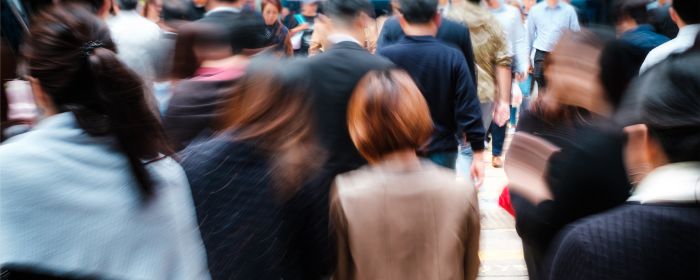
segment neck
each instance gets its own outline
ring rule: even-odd
[[[624,33],[628,31],[638,27],[638,24],[633,20],[624,20],[618,24],[617,27],[618,33]]]
[[[364,30],[358,30],[357,28],[339,27],[335,27],[332,33],[333,34],[346,34],[351,36],[355,39],[360,42],[363,42],[365,39],[365,35]]]
[[[209,10],[212,10],[216,8],[234,8],[241,9],[243,5],[243,1],[233,2],[234,3],[227,2],[213,1],[215,2],[210,2],[212,3]]]
[[[410,24],[403,27],[403,30],[406,35],[411,36],[431,36],[435,37],[437,33],[437,28],[434,24],[430,23],[428,24]]]
[[[390,163],[392,167],[401,170],[409,170],[420,169],[421,165],[420,160],[416,154],[414,150],[400,150],[387,155],[381,158],[376,164],[385,163]]]
[[[501,5],[500,0],[489,0],[488,2],[487,0],[487,5],[492,9],[497,9],[501,7]]]
[[[547,2],[548,6],[553,7],[555,7],[559,2],[559,0],[547,0]]]

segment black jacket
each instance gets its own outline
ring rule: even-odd
[[[310,76],[315,79],[312,83],[313,107],[315,114],[315,127],[319,140],[328,153],[327,169],[333,170],[336,174],[356,169],[366,163],[353,144],[349,134],[347,123],[347,109],[349,100],[359,80],[371,70],[386,69],[393,66],[391,62],[381,57],[372,55],[358,44],[353,42],[340,42],[327,51],[314,57],[309,58],[306,65]]]

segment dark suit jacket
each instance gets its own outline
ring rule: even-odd
[[[353,144],[348,131],[346,114],[349,100],[354,89],[359,80],[370,70],[390,68],[394,65],[384,58],[373,55],[359,45],[353,42],[340,42],[326,52],[313,57],[309,58],[306,65],[310,76],[315,78],[312,85],[316,126],[316,132],[321,143],[328,153],[328,161],[325,166],[337,174],[358,168],[366,163]]]
[[[438,39],[442,42],[457,49],[464,54],[470,72],[475,86],[477,81],[474,55],[470,35],[469,29],[464,25],[445,18],[443,18],[436,37]],[[393,17],[387,20],[384,24],[377,43],[377,50],[378,52],[383,48],[396,43],[405,36],[397,18]]]

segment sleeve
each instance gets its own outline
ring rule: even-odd
[[[471,76],[471,81],[476,89],[476,84],[478,80],[477,77],[477,72],[473,48],[471,40],[471,36],[468,27],[464,27],[465,30],[465,34],[460,41],[461,41],[461,48],[467,63]]]
[[[464,134],[459,136],[466,135],[467,141],[470,142],[471,146],[474,151],[480,151],[484,149],[484,144],[485,132],[481,115],[480,103],[477,94],[475,83],[471,80],[472,76],[464,60],[459,59],[454,71],[457,78],[455,102],[455,118],[459,132]]]
[[[494,64],[496,66],[502,66],[510,68],[512,64],[513,59],[508,47],[508,42],[502,27],[501,28],[500,23],[495,20],[495,18],[489,21],[491,27],[489,28],[491,33],[494,44],[493,46],[496,54]]]
[[[523,25],[520,21],[519,15],[515,15],[519,17],[514,20],[513,27],[514,32],[512,37],[514,38],[514,54],[516,65],[516,71],[519,73],[523,73],[527,72],[529,66],[528,41],[527,35],[524,24]]]
[[[528,56],[532,53],[534,46],[534,42],[537,31],[535,22],[536,20],[536,11],[531,10],[530,14],[527,20],[528,43]]]
[[[330,215],[332,231],[335,239],[336,263],[336,269],[333,278],[339,280],[354,279],[352,272],[352,258],[348,246],[347,225],[347,221],[344,215],[341,203],[338,195],[337,184],[334,184],[332,188],[331,194]]]
[[[572,31],[576,31],[576,32],[580,31],[580,27],[578,18],[577,14],[573,8],[570,11],[570,17],[569,27]]]
[[[379,51],[383,48],[393,44],[399,39],[400,35],[400,27],[396,18],[394,17],[388,19],[384,22],[383,26],[377,40],[377,51]]]
[[[472,280],[477,278],[480,264],[479,254],[478,256],[480,240],[480,216],[477,195],[473,194],[470,200],[470,211],[467,223],[467,236],[465,243],[464,274],[465,272],[464,279]]]
[[[327,36],[326,27],[323,23],[317,22],[314,29],[315,29],[310,40],[310,44],[308,52],[309,56],[317,55],[323,52],[326,46],[326,42]]]
[[[592,274],[599,271],[593,265],[590,247],[587,243],[585,237],[581,233],[581,229],[573,227],[565,232],[562,236],[561,242],[555,242],[548,260],[545,260],[545,267],[549,268],[549,271],[543,271],[543,275],[548,275],[547,279],[553,280],[564,279],[568,280],[583,279],[594,279],[599,278]]]

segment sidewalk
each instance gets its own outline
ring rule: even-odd
[[[513,217],[503,209],[498,206],[498,198],[507,181],[503,168],[492,168],[491,163],[491,153],[488,149],[485,154],[486,176],[485,182],[479,191],[479,200],[482,219],[482,224],[480,252],[481,266],[478,279],[487,280],[523,280],[528,279],[526,266],[523,257],[521,241],[515,230]],[[506,154],[510,141],[511,135],[508,135],[505,145]]]

